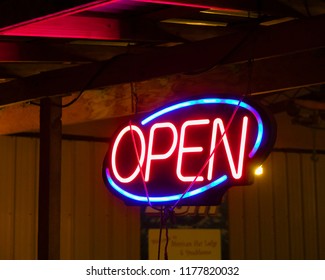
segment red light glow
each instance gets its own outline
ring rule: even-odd
[[[130,126],[125,127],[118,135],[114,143],[114,145],[112,151],[112,156],[111,160],[113,172],[116,177],[120,182],[124,183],[128,183],[132,181],[140,172],[140,167],[141,166],[143,165],[145,157],[145,150],[146,146],[144,136],[142,132],[137,126],[133,125],[130,127]],[[116,158],[117,150],[119,146],[121,140],[125,134],[129,131],[131,131],[131,127],[133,132],[135,132],[139,135],[140,139],[141,147],[141,154],[139,159],[140,166],[139,165],[138,164],[135,170],[129,177],[123,178],[120,174],[116,165]]]
[[[254,182],[253,168],[261,164],[270,152],[275,141],[276,131],[273,118],[259,105],[250,99],[224,98],[216,96],[212,97],[185,100],[158,109],[144,116],[135,118],[117,131],[111,142],[110,148],[105,157],[102,171],[105,183],[112,192],[120,197],[128,204],[134,205],[147,204],[151,206],[163,205],[217,205],[221,203],[223,194],[231,187],[249,185]]]
[[[166,159],[170,157],[174,151],[176,147],[177,141],[178,135],[177,137],[177,132],[176,128],[172,123],[168,122],[169,123],[160,123],[154,124],[150,130],[149,142],[147,160],[145,177],[145,181],[149,181],[150,173],[151,161],[154,160],[161,160]],[[160,129],[162,128],[168,128],[172,131],[173,135],[173,141],[171,146],[169,150],[164,154],[153,154],[154,133],[156,129]]]
[[[67,16],[63,17],[51,18],[36,22],[8,29],[0,32],[1,35],[20,36],[48,37],[63,38],[76,38],[80,39],[84,38],[91,39],[97,39],[116,40],[120,39],[120,32],[119,21],[115,19],[97,18],[93,18],[82,16]]]
[[[247,131],[248,119],[246,115],[243,119],[242,130],[240,145],[240,149],[238,163],[237,172],[236,170],[231,150],[229,144],[228,140],[222,120],[218,118],[214,120],[212,133],[211,142],[210,154],[212,154],[215,149],[216,145],[217,132],[218,126],[220,129],[221,135],[223,135],[222,140],[226,151],[228,162],[230,166],[231,171],[233,178],[238,179],[242,177],[243,164],[244,160],[244,155],[246,139]],[[215,155],[213,154],[209,160],[208,171],[208,175],[207,177],[210,181],[212,177],[212,173],[214,165],[214,161]]]
[[[176,172],[179,179],[180,180],[184,182],[189,182],[194,180],[196,176],[183,176],[181,172],[182,168],[183,157],[184,153],[190,153],[201,152],[203,151],[203,147],[184,147],[186,128],[190,126],[197,126],[202,125],[209,124],[210,121],[207,119],[204,119],[200,120],[192,120],[184,122],[184,123],[181,128],[180,142],[178,154],[177,165]],[[203,177],[199,175],[196,181],[203,181]]]
[[[108,1],[98,0],[82,5],[51,14],[50,14],[8,26],[0,29],[0,35],[15,36],[25,36],[44,37],[90,39],[116,40],[120,39],[120,34],[119,21],[115,19],[89,17],[77,15],[76,14],[92,9],[98,8],[104,6],[115,5],[126,0],[112,0]]]
[[[236,11],[238,10],[227,8],[217,6],[217,2],[215,5],[199,4],[199,1],[196,1],[196,3],[191,3],[188,1],[183,1],[185,2],[180,1],[166,0],[136,0],[134,1],[148,3],[159,4],[175,6],[179,6],[196,8],[203,9],[212,9],[224,11]]]
[[[194,127],[204,127],[211,123],[209,119],[200,119],[198,120],[190,120],[186,121],[181,125],[179,134],[175,125],[170,122],[158,123],[154,124],[150,129],[148,143],[148,149],[146,152],[146,142],[144,133],[138,126],[132,125],[132,131],[136,132],[139,137],[141,149],[139,159],[139,163],[133,172],[127,177],[122,177],[117,162],[117,157],[120,147],[120,143],[126,134],[131,130],[130,126],[127,126],[120,131],[113,145],[111,161],[113,174],[120,183],[130,183],[140,174],[140,165],[142,169],[146,156],[145,177],[147,183],[150,179],[150,174],[152,170],[152,161],[158,161],[166,160],[175,154],[177,163],[175,173],[180,181],[185,182],[190,182],[194,180],[197,174],[187,175],[182,174],[183,166],[186,162],[191,160],[191,156],[187,155],[184,161],[184,154],[202,153],[204,148],[200,146],[186,146],[186,142],[188,131],[195,129]],[[248,117],[244,116],[242,120],[242,126],[240,138],[240,144],[237,169],[234,162],[234,157],[229,144],[227,134],[225,130],[223,122],[220,118],[216,118],[213,122],[210,143],[210,154],[214,153],[209,160],[207,176],[206,179],[210,181],[212,180],[215,161],[215,151],[218,128],[221,134],[223,143],[231,173],[234,179],[241,179],[244,165],[245,147],[246,143],[248,123]],[[169,149],[163,153],[157,154],[153,153],[157,130],[168,130],[172,132],[172,140]],[[195,180],[201,182],[205,180],[204,176],[200,176]],[[154,168],[160,168],[157,162]],[[178,143],[178,152],[175,151]]]

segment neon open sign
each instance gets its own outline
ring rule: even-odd
[[[140,119],[135,119],[124,125],[116,132],[104,161],[103,170],[104,181],[109,189],[130,204],[147,204],[149,199],[152,205],[170,205],[182,198],[180,205],[214,205],[219,204],[222,196],[230,186],[239,185],[247,185],[253,183],[253,169],[262,163],[269,153],[275,141],[275,129],[272,118],[259,106],[247,100],[242,101],[235,98],[224,98],[215,97],[188,100],[162,108]],[[192,187],[184,194],[190,183]]]

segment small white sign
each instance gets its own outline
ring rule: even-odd
[[[221,230],[217,229],[168,229],[168,245],[167,250],[169,259],[174,260],[212,260],[221,259]],[[158,257],[159,235],[160,229],[149,229],[148,233],[149,255],[149,260],[156,260]],[[160,259],[164,259],[165,248],[166,240],[165,231],[163,229],[160,247]]]

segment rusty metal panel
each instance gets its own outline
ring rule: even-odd
[[[74,239],[73,237],[74,243],[75,257],[78,259],[90,259],[91,257],[92,223],[91,222],[93,206],[92,191],[94,186],[91,183],[91,170],[92,172],[91,163],[92,165],[91,157],[90,144],[87,142],[75,142],[75,172],[73,175],[75,181],[74,198]]]
[[[275,259],[275,235],[274,226],[275,222],[274,215],[274,203],[273,182],[272,171],[273,165],[272,156],[270,156],[263,165],[264,172],[262,176],[257,176],[255,179],[255,183],[257,187],[259,203],[259,222],[260,238],[259,236],[260,244],[260,259]]]
[[[64,259],[138,259],[140,256],[140,215],[138,207],[129,207],[110,193],[106,188],[102,180],[101,168],[105,153],[107,149],[107,144],[76,141],[63,141],[62,180],[61,247],[62,252],[61,257]]]
[[[1,156],[0,165],[0,232],[0,259],[14,259],[14,247],[15,205],[15,175],[16,153],[15,148],[16,144],[16,140],[11,138],[5,137],[0,137],[0,158]]]
[[[38,187],[38,151],[39,147],[37,139],[7,137],[0,137],[1,160],[0,183],[1,188],[0,195],[1,204],[0,209],[0,225],[1,229],[0,240],[0,259],[35,259],[37,254],[37,215],[38,203],[37,199]]]
[[[16,143],[16,153],[17,157],[16,161],[15,204],[15,236],[14,259],[37,259],[37,236],[36,231],[38,207],[37,205],[38,181],[38,142],[36,139],[24,138],[17,138]]]
[[[111,219],[112,219],[111,202],[113,198],[103,184],[101,172],[102,164],[105,153],[107,149],[106,145],[94,145],[94,174],[93,185],[94,191],[93,198],[95,202],[95,206],[93,212],[93,227],[94,235],[96,242],[95,241],[92,248],[93,254],[97,259],[110,259],[114,258],[114,253],[110,249],[110,243],[113,241],[111,237],[112,236]]]
[[[61,246],[60,250],[61,254],[61,259],[74,259],[74,203],[75,179],[74,181],[75,167],[74,163],[75,161],[75,146],[74,142],[70,141],[63,141],[62,146],[62,155],[61,178],[61,242]]]
[[[325,157],[324,155],[320,156],[318,155],[315,160],[316,160],[316,169],[317,178],[316,176],[317,187],[316,192],[317,206],[316,210],[317,212],[317,221],[318,229],[317,227],[319,241],[318,244],[319,255],[319,259],[325,260],[325,173],[324,175],[325,167]]]
[[[244,217],[243,191],[243,187],[233,187],[228,191],[227,198],[228,203],[229,207],[228,211],[229,225],[229,251],[231,259],[245,259],[245,240],[243,232],[244,232],[244,228],[245,224]]]
[[[285,157],[285,153],[272,153],[272,178],[274,198],[273,202],[274,212],[274,218],[275,244],[276,248],[275,253],[275,259],[290,259],[289,238],[289,228],[288,205],[287,178],[287,173]]]
[[[140,212],[138,207],[130,207],[125,205],[108,191],[102,181],[101,168],[103,159],[107,148],[107,144],[76,141],[63,141],[62,152],[62,195],[61,228],[61,259],[138,259],[140,255]],[[37,255],[37,226],[38,194],[39,144],[38,139],[9,137],[0,137],[0,151],[1,155],[0,172],[0,259],[35,259]]]
[[[257,178],[253,186],[242,187],[243,195],[237,193],[240,187],[229,191],[229,210],[230,254],[231,258],[242,258],[243,247],[242,242],[244,242],[244,259],[324,259],[325,252],[325,212],[324,208],[325,202],[325,154],[319,154],[315,160],[312,154],[273,152],[263,166],[265,171],[262,177]],[[242,220],[236,217],[244,204],[244,215]],[[257,202],[254,192],[259,193]]]
[[[301,154],[302,174],[302,188],[303,198],[302,202],[303,212],[304,239],[304,259],[318,259],[318,247],[317,243],[318,239],[317,225],[316,206],[316,190],[313,165],[310,154]]]
[[[258,191],[258,186],[259,185],[255,184],[251,186],[244,187],[244,214],[245,224],[244,229],[245,251],[245,258],[252,259],[260,259],[260,237],[259,218],[259,214]]]
[[[302,198],[302,186],[301,175],[303,171],[301,169],[301,156],[296,153],[285,154],[287,178],[288,196],[289,229],[290,251],[290,258],[295,259],[304,259],[304,239],[303,217]]]
[[[264,174],[256,180],[253,186],[231,188],[228,194],[229,212],[230,255],[231,259],[273,259],[277,258],[310,259],[325,259],[325,172],[325,155],[321,154],[317,155],[317,160],[313,160],[311,154],[283,153],[272,153],[264,165]],[[66,259],[138,259],[140,255],[140,221],[139,208],[126,206],[105,189],[101,176],[101,164],[107,148],[106,144],[75,141],[63,141],[62,180],[61,247],[61,258]],[[0,259],[36,259],[38,160],[39,140],[24,138],[0,137],[0,146],[1,159],[0,166]]]

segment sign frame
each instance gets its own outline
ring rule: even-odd
[[[254,169],[262,164],[271,151],[275,142],[276,136],[276,125],[273,116],[262,106],[250,98],[246,97],[245,98],[227,95],[205,95],[207,96],[188,98],[159,108],[143,116],[135,116],[129,123],[122,126],[115,133],[109,149],[104,158],[102,173],[105,184],[109,190],[122,199],[129,205],[172,205],[181,198],[178,205],[219,205],[225,192],[231,187],[237,185],[249,185],[253,183],[254,179]],[[221,121],[216,118],[213,123],[216,133],[219,128],[219,134],[224,133],[223,137],[219,146],[224,145],[225,150],[227,150],[227,144],[224,140],[236,120],[237,115],[242,115],[245,110],[251,115],[248,119],[256,119],[255,129],[256,137],[248,155],[249,159],[249,166],[245,167],[243,176],[244,180],[239,179],[233,180],[226,176],[221,176],[214,180],[209,184],[196,186],[183,196],[183,192],[170,195],[157,195],[153,190],[157,184],[150,184],[148,172],[142,170],[146,158],[148,163],[149,150],[142,152],[144,146],[139,145],[144,141],[147,148],[144,132],[143,139],[141,135],[143,126],[151,124],[150,131],[147,127],[146,134],[146,138],[150,135],[150,139],[154,140],[154,128],[155,120],[159,119],[163,119],[165,115],[175,113],[176,111],[185,113],[192,108],[197,107],[196,117],[207,108],[215,108],[219,106],[223,110],[219,115],[225,111],[227,116],[228,122],[222,123],[222,119],[220,116]],[[139,165],[133,174],[134,178],[129,177],[124,177],[120,176],[121,180],[126,180],[121,184],[132,186],[135,177],[137,177],[137,187],[141,186],[142,195],[134,194],[120,186],[116,181],[122,182],[117,177],[113,178],[112,173],[119,174],[116,168],[114,172],[114,166],[112,158],[114,154],[114,150],[119,144],[115,144],[119,135],[121,140],[128,133],[132,136],[134,155],[137,161],[133,166]],[[173,142],[168,151],[155,156],[151,150],[152,160],[161,160],[169,158],[176,148],[184,147],[185,153],[187,152],[185,145],[181,146],[181,139],[174,145],[176,134],[183,136],[167,122],[163,120],[157,128],[163,128],[160,130],[170,131],[173,136]],[[242,135],[244,135],[244,122],[245,116],[242,119]],[[197,127],[206,125],[202,120]],[[188,121],[188,126],[193,125],[197,125]],[[239,169],[240,158],[238,158],[238,171]],[[185,132],[185,121],[182,128]],[[183,115],[179,119],[187,119]],[[131,139],[128,146],[132,145]],[[188,180],[187,186],[191,183]],[[245,139],[248,139],[245,133]],[[198,181],[193,185],[197,185]],[[186,186],[182,189],[186,190]],[[206,119],[203,120],[207,123]]]

